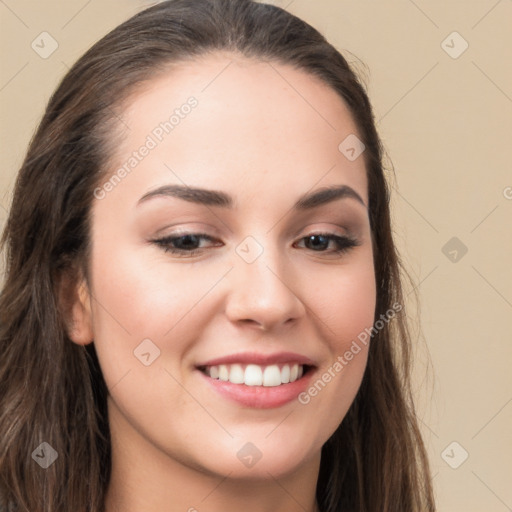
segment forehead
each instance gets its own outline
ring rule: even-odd
[[[251,59],[228,53],[217,53],[172,65],[164,72],[142,85],[124,104],[122,114],[123,139],[112,160],[111,172],[125,163],[144,145],[152,146],[130,175],[131,189],[141,192],[151,186],[182,182],[187,184],[212,188],[258,190],[257,184],[265,183],[268,188],[280,187],[281,191],[298,195],[315,186],[344,183],[355,188],[366,201],[366,172],[363,157],[350,161],[339,149],[340,144],[349,137],[360,136],[349,109],[337,93],[317,77],[288,65]]]

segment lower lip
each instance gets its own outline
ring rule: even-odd
[[[292,383],[283,384],[279,386],[270,387],[262,386],[248,386],[244,384],[236,384],[226,381],[211,378],[199,370],[197,370],[200,374],[214,390],[223,396],[244,406],[254,408],[264,409],[280,407],[296,399],[301,392],[305,391],[314,372],[311,368],[305,375]]]

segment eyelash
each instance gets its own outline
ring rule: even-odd
[[[169,236],[159,239],[153,240],[152,242],[167,252],[185,257],[190,257],[200,253],[203,249],[201,248],[189,250],[175,248],[171,247],[171,242],[187,237],[193,237],[214,242],[215,240],[211,237],[205,234],[199,233],[183,233],[179,235]],[[331,233],[313,233],[301,238],[300,241],[315,236],[324,237],[337,244],[337,249],[330,251],[318,251],[310,250],[314,252],[332,254],[342,254],[357,246],[361,245],[359,241],[352,237],[335,235]]]

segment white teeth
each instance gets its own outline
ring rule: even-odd
[[[293,364],[291,367],[290,374],[290,382],[294,382],[298,377],[298,366],[297,364]]]
[[[284,364],[281,369],[277,364],[265,366],[250,364],[244,368],[241,364],[221,365],[207,367],[206,372],[211,378],[230,382],[236,384],[244,384],[248,386],[257,386],[274,387],[293,382],[302,377],[304,370],[303,365],[296,364]]]
[[[236,384],[243,384],[245,379],[245,374],[243,369],[241,365],[239,364],[232,364],[231,367],[229,374],[229,381]]]
[[[219,379],[223,381],[228,381],[229,379],[229,371],[227,366],[225,365],[220,365],[219,368]]]
[[[281,371],[281,379],[282,383],[289,383],[290,381],[290,368],[288,364],[287,364],[285,365],[284,365]]]
[[[250,365],[246,366],[244,383],[249,386],[261,386],[263,381],[263,375],[261,367],[257,365]]]
[[[277,365],[268,366],[264,369],[263,376],[263,385],[269,387],[275,386],[279,386],[282,382],[281,381],[281,373]]]

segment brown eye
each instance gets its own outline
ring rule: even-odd
[[[179,235],[169,236],[156,240],[152,241],[166,252],[186,256],[194,255],[202,251],[203,247],[198,247],[201,240],[214,241],[214,239],[205,234],[195,233],[187,233]]]
[[[350,237],[344,236],[340,236],[328,233],[318,233],[309,235],[300,239],[306,241],[306,248],[316,252],[320,252],[339,253],[344,252],[355,246],[360,245],[358,241]],[[326,251],[330,243],[334,243],[335,248],[330,251]]]

